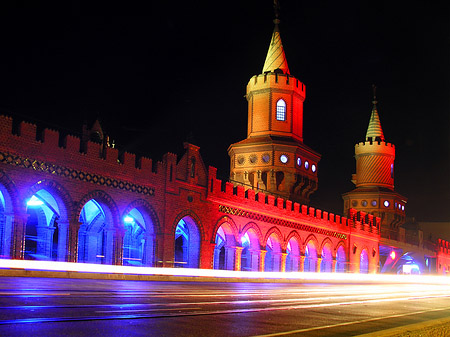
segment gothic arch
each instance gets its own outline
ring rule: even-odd
[[[302,241],[300,236],[297,231],[294,230],[290,232],[286,239],[284,243],[284,245],[283,249],[286,249],[288,244],[291,239],[295,239],[297,242],[299,249],[300,250],[300,248],[302,245]],[[300,252],[299,250],[299,254]]]
[[[333,254],[334,252],[333,257],[335,257],[335,250],[333,248],[333,244],[330,238],[326,237],[322,242],[321,246],[320,247],[320,252],[322,252],[324,247],[325,247],[325,245],[329,244],[330,249]]]
[[[339,241],[335,247],[334,251],[333,249],[333,255],[335,259],[338,249],[342,246],[343,250],[344,248],[345,255],[347,260],[349,260],[349,256],[348,251],[346,248],[346,246],[345,242],[341,240],[342,241]]]
[[[281,232],[278,228],[274,226],[275,227],[270,228],[266,234],[266,235],[263,242],[265,243],[263,244],[267,243],[267,241],[272,234],[274,234],[278,237],[281,248],[281,249],[285,248],[282,246],[285,246],[282,233]]]
[[[14,183],[9,177],[3,170],[0,170],[0,183],[8,194],[9,199],[8,202],[8,210],[9,212],[13,212],[17,211],[24,210],[24,205],[25,204],[17,202],[20,200],[19,195],[16,188]]]
[[[233,219],[226,215],[224,215],[217,221],[214,227],[211,238],[211,243],[215,243],[215,239],[217,234],[217,232],[221,226],[225,223],[227,223],[230,227],[236,242],[239,242],[239,237],[238,232],[239,234],[238,228]]]
[[[263,245],[263,237],[261,231],[257,225],[258,224],[252,223],[254,222],[250,222],[246,224],[240,232],[240,235],[244,235],[249,229],[253,229],[258,239],[259,244],[260,246],[260,250]]]
[[[73,201],[70,195],[64,187],[60,184],[55,181],[51,180],[44,180],[39,181],[31,187],[25,196],[25,199],[27,199],[34,195],[37,192],[42,189],[49,190],[49,192],[55,192],[56,196],[52,194],[56,201],[64,207],[60,207],[60,218],[66,221],[70,219],[73,214]]]
[[[145,210],[149,216],[151,220],[156,232],[160,233],[162,231],[158,216],[155,210],[154,209],[146,200],[142,199],[137,199],[130,203],[125,209],[122,215],[122,217],[129,213],[129,212],[135,208],[139,209],[141,208]]]
[[[176,229],[178,225],[179,221],[186,217],[189,217],[194,221],[198,228],[200,235],[200,239],[202,242],[205,238],[205,232],[204,227],[200,219],[196,214],[196,213],[190,210],[184,210],[177,215],[174,222],[173,222],[171,230],[171,233],[175,233]]]
[[[89,200],[94,199],[98,200],[104,203],[108,207],[111,212],[113,223],[114,228],[118,228],[119,222],[120,224],[118,207],[112,198],[105,192],[101,190],[94,190],[85,195],[78,203],[75,209],[76,209],[75,215],[76,213],[77,217],[81,212],[84,206]]]
[[[311,241],[312,241],[315,246],[318,252],[319,246],[320,248],[319,243],[317,239],[314,234],[310,234],[305,240],[303,243],[302,248],[303,246],[303,255],[305,252],[306,246],[310,240]]]

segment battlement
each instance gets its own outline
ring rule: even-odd
[[[355,155],[365,154],[372,153],[376,153],[395,156],[395,146],[394,144],[382,141],[367,141],[365,142],[361,142],[355,145]]]
[[[36,125],[23,121],[18,124],[13,131],[13,120],[10,116],[0,115],[0,148],[7,152],[13,151],[16,155],[43,161],[52,164],[74,167],[87,172],[94,170],[107,172],[108,175],[125,177],[128,176],[148,181],[149,178],[165,174],[163,169],[164,163],[158,161],[154,167],[151,159],[144,157],[137,157],[135,154],[126,152],[119,154],[118,149],[106,146],[106,145],[90,141],[83,143],[81,138],[68,134],[60,134],[57,130],[45,129],[38,133]]]
[[[368,233],[372,235],[379,235],[381,219],[368,214],[351,209],[351,218],[345,217],[310,207],[268,194],[250,189],[246,190],[244,186],[240,185],[235,185],[216,178],[217,173],[217,169],[213,167],[209,167],[208,182],[208,198],[209,198],[221,204],[233,205],[240,209],[244,209],[247,213],[252,211],[267,214],[274,218],[280,218],[287,222],[307,221],[319,227],[325,227],[329,230],[339,230],[346,233],[358,231]]]
[[[247,86],[247,93],[254,90],[260,90],[268,88],[278,88],[286,90],[291,90],[295,92],[304,98],[306,89],[305,85],[300,81],[294,77],[288,74],[278,73],[274,72],[270,72],[264,74],[254,75],[250,80]]]
[[[440,239],[438,239],[438,252],[444,253],[445,254],[449,254],[450,252],[450,243],[447,241]]]

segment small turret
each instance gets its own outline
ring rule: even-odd
[[[352,175],[352,181],[356,187],[355,189],[342,195],[344,202],[344,215],[351,208],[378,216],[382,219],[382,229],[381,236],[396,239],[398,232],[398,227],[405,222],[405,212],[406,198],[395,192],[394,187],[394,171],[395,147],[393,144],[386,142],[382,129],[378,112],[374,86],[373,106],[369,123],[366,134],[365,141],[355,144],[356,173]]]

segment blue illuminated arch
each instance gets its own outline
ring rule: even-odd
[[[140,199],[135,201],[128,206],[121,219],[125,232],[123,240],[123,265],[146,266],[154,266],[155,262],[155,234],[159,228],[158,221],[156,214],[149,204],[144,200]]]
[[[367,249],[363,249],[360,254],[360,273],[367,274],[369,270],[369,258],[368,254]]]
[[[194,219],[188,215],[179,220],[175,229],[174,265],[175,267],[192,268],[199,268],[200,241],[200,232]]]
[[[346,255],[344,247],[341,245],[340,245],[337,250],[336,255],[336,264],[335,271],[338,272],[346,272]]]
[[[236,240],[233,232],[233,228],[227,221],[221,224],[216,233],[215,242],[214,256],[213,263],[213,269],[234,270]]]
[[[305,272],[316,272],[317,270],[317,251],[316,246],[313,241],[314,240],[309,240],[305,248],[305,252],[304,269]]]
[[[14,220],[13,211],[13,207],[11,198],[10,194],[4,185],[0,184],[0,258],[10,258],[12,254],[10,254],[13,237],[13,218]]]
[[[272,233],[268,238],[266,242],[266,253],[264,261],[264,271],[274,271],[279,272],[281,267],[281,247],[280,240],[279,236],[274,233]]]
[[[113,264],[113,231],[114,233],[113,218],[110,210],[102,201],[95,199],[91,199],[85,203],[80,213],[79,220],[81,224],[78,236],[78,262],[90,263],[109,264]]]
[[[260,251],[260,245],[258,235],[253,225],[248,227],[248,228],[241,237],[241,245],[243,249],[241,253],[241,271],[259,271]]]
[[[320,268],[320,272],[332,272],[332,265],[333,261],[331,243],[327,242],[323,245],[322,249],[321,258],[322,258]]]
[[[299,242],[300,242],[299,238],[297,235],[293,235],[289,240],[286,247],[287,256],[286,259],[286,269],[285,267],[286,272],[291,272],[289,271],[295,272],[299,271],[299,267],[300,247]]]

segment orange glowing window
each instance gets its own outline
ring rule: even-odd
[[[280,121],[285,121],[286,119],[286,103],[283,99],[279,99],[277,102],[276,107],[276,119]]]

